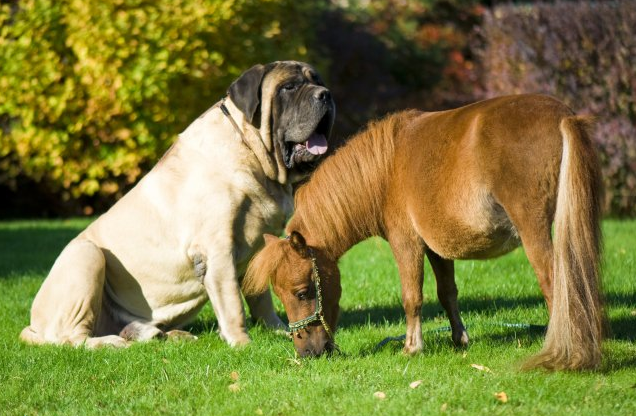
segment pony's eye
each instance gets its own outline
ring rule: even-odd
[[[296,293],[296,297],[300,300],[306,300],[308,296],[308,290],[302,290]]]

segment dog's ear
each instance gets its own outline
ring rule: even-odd
[[[267,69],[264,65],[258,64],[246,71],[236,80],[231,84],[228,90],[228,94],[231,100],[244,115],[246,119],[249,123],[259,128],[260,120],[255,119],[260,102],[261,88],[262,81]]]
[[[308,249],[305,238],[300,233],[296,231],[292,231],[289,237],[291,247],[303,257],[309,257]]]

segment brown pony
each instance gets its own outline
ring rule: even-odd
[[[601,359],[602,309],[600,297],[600,210],[601,184],[599,166],[589,132],[591,119],[574,115],[563,103],[544,95],[518,95],[491,99],[453,110],[438,112],[403,111],[372,123],[321,165],[295,196],[296,211],[287,228],[289,239],[267,238],[266,246],[252,261],[243,285],[247,292],[264,292],[270,280],[293,324],[295,346],[300,355],[318,355],[333,348],[333,333],[337,322],[340,280],[336,262],[353,244],[377,234],[388,240],[398,265],[407,327],[404,351],[410,354],[422,351],[421,314],[424,255],[428,257],[437,280],[437,295],[450,320],[454,344],[465,345],[469,339],[459,314],[453,259],[485,259],[500,256],[522,244],[534,269],[551,315],[543,350],[526,365],[551,369],[581,369],[598,367]]]

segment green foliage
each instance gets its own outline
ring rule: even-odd
[[[312,34],[309,27],[314,11],[310,4],[288,0],[218,0],[207,2],[188,0],[153,2],[138,0],[89,1],[83,0],[24,0],[14,5],[0,4],[0,129],[0,181],[10,184],[21,175],[43,183],[53,192],[61,192],[65,199],[96,195],[120,195],[152,165],[188,123],[225,94],[225,89],[240,73],[255,63],[284,59],[310,59],[306,45]]]
[[[472,343],[464,352],[455,349],[445,328],[448,323],[437,300],[432,272],[426,265],[423,314],[424,352],[412,358],[401,354],[402,342],[394,341],[376,350],[377,344],[386,337],[402,335],[405,329],[397,269],[386,241],[372,239],[354,247],[339,263],[343,279],[342,309],[337,341],[343,353],[330,358],[295,359],[291,340],[256,325],[248,329],[254,343],[242,349],[231,349],[218,337],[213,311],[208,305],[188,328],[200,338],[195,342],[140,342],[125,350],[25,346],[18,341],[18,334],[28,322],[30,304],[52,262],[67,242],[87,224],[87,220],[58,221],[0,222],[0,357],[0,412],[4,415],[280,415],[292,416],[335,415],[543,415],[624,416],[636,414],[636,325],[636,281],[632,278],[636,263],[636,221],[605,221],[605,296],[611,330],[606,341],[603,366],[599,372],[565,373],[519,372],[518,364],[541,347],[543,332],[501,325],[507,323],[546,324],[548,315],[533,272],[522,250],[517,250],[497,260],[455,262],[460,306]],[[509,402],[497,401],[495,393],[506,392]],[[373,397],[378,390],[387,394],[384,400]],[[419,379],[423,384],[413,389],[408,384]],[[490,371],[473,368],[471,363],[487,367]]]
[[[599,123],[595,138],[601,152],[606,190],[606,212],[619,216],[636,216],[636,36],[636,7],[633,1],[592,2],[586,1],[509,5],[487,9],[482,5],[503,3],[498,1],[460,0],[232,0],[155,2],[139,0],[0,0],[0,199],[12,202],[0,207],[0,215],[31,215],[80,213],[83,204],[100,211],[109,206],[146,173],[187,125],[222,96],[230,82],[253,64],[285,59],[301,59],[317,65],[337,101],[338,113],[333,139],[337,142],[358,130],[371,119],[409,106],[433,111],[454,107],[488,96],[525,92],[545,92],[564,100],[576,111],[598,115]],[[475,26],[480,40],[474,42]]]
[[[371,119],[379,117],[387,113],[406,108],[416,108],[438,110],[465,103],[472,87],[473,65],[468,57],[469,35],[474,25],[480,22],[484,9],[477,0],[359,0],[337,1],[328,2],[323,19],[316,26],[319,42],[315,47],[331,59],[326,77],[337,101],[339,110],[336,122],[336,140],[357,131]]]

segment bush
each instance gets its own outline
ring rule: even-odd
[[[618,216],[636,216],[636,38],[633,31],[636,26],[636,4],[632,1],[612,1],[608,2],[562,2],[554,4],[537,4],[529,6],[500,6],[487,13],[481,31],[482,44],[479,52],[485,96],[527,92],[537,92],[551,94],[563,100],[577,112],[595,114],[600,122],[594,137],[601,154],[606,192],[605,208],[607,213]]]
[[[0,129],[0,184],[15,188],[22,183],[39,183],[39,187],[71,203],[79,198],[84,204],[109,201],[121,195],[147,171],[187,124],[224,95],[228,84],[243,71],[255,63],[284,59],[316,60],[306,50],[313,33],[310,26],[315,12],[311,4],[292,0],[221,0],[210,2],[191,0],[152,2],[140,0],[25,0],[0,3]]]
[[[468,102],[469,83],[473,80],[472,63],[464,57],[469,54],[469,34],[485,10],[477,0],[323,0],[322,15],[316,26],[317,34],[314,48],[330,60],[326,75],[339,107],[335,130],[336,139],[352,134],[371,119],[389,112],[410,107],[438,109]]]

